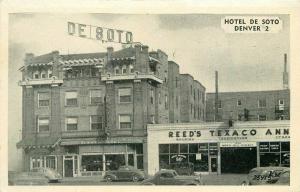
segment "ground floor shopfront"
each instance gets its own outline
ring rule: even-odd
[[[142,170],[144,169],[144,149],[143,138],[135,139],[131,139],[131,143],[122,140],[118,142],[112,139],[103,141],[99,141],[95,139],[89,139],[83,138],[81,139],[62,139],[56,146],[46,148],[42,146],[26,148],[23,155],[24,159],[24,164],[25,170],[30,170],[37,167],[44,167],[51,168],[56,170],[65,177],[90,176],[97,176],[104,175],[105,171],[118,169],[121,165],[130,165]]]
[[[232,127],[228,128],[227,124],[221,123],[187,124],[148,125],[148,156],[147,158],[149,162],[147,171],[150,175],[161,169],[167,168],[176,163],[188,163],[193,165],[195,172],[206,173],[214,173],[218,174],[225,173],[248,173],[251,168],[262,166],[290,166],[290,148],[289,121],[270,121],[266,122],[247,122],[237,123]]]

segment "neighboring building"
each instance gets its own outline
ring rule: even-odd
[[[191,81],[181,81],[178,65],[168,62],[168,56],[160,50],[149,52],[147,46],[135,45],[137,46],[115,51],[110,46],[105,53],[95,53],[60,55],[58,51],[39,56],[26,53],[25,64],[21,69],[23,76],[19,84],[23,89],[23,116],[22,139],[16,146],[23,147],[23,166],[25,171],[35,167],[49,167],[57,169],[64,177],[101,175],[104,171],[116,169],[119,165],[131,165],[137,168],[147,170],[148,163],[146,142],[147,124],[201,121],[205,120],[203,115],[180,119],[181,109],[187,106],[197,106],[193,110],[200,110],[204,113],[204,102],[200,103],[200,97],[194,96],[200,93],[205,94],[205,88],[190,76]],[[187,101],[180,101],[185,90],[178,90],[185,87],[193,87],[193,92]]]
[[[200,122],[204,120],[205,120],[205,88],[201,83],[194,79],[191,75],[187,74],[180,74],[180,100],[181,104],[180,113],[181,122]]]
[[[215,103],[215,93],[207,93],[206,104],[206,121],[227,121],[231,120],[236,121],[249,121],[284,120],[290,120],[290,89],[285,89],[283,90],[261,91],[235,92],[224,92],[218,93],[218,105],[217,116],[216,118]]]
[[[204,174],[211,173],[215,174],[232,173],[248,173],[253,167],[280,166],[290,167],[290,121],[284,119],[283,121],[239,122],[235,123],[232,127],[228,127],[228,123],[220,122],[194,123],[180,124],[169,124],[149,125],[147,130],[148,134],[148,161],[152,162],[148,166],[148,174],[152,175],[160,169],[166,168],[175,163],[192,163],[194,167],[194,172]]]

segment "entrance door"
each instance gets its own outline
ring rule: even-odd
[[[73,177],[73,160],[64,160],[64,169],[65,177]]]
[[[217,156],[210,156],[210,168],[211,172],[217,172],[218,168]]]

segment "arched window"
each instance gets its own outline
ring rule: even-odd
[[[43,70],[41,73],[41,78],[43,79],[47,78],[47,72]]]
[[[120,70],[119,66],[116,66],[115,69],[115,74],[120,74]]]
[[[122,74],[126,74],[127,72],[127,67],[128,66],[124,65],[122,67]]]
[[[134,69],[133,65],[129,65],[129,67],[130,73],[134,73]]]
[[[33,74],[33,78],[35,79],[39,79],[39,71],[35,71]]]

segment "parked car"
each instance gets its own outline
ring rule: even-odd
[[[194,175],[194,164],[192,163],[174,163],[170,164],[170,169],[171,169],[175,170],[178,174],[179,175]]]
[[[131,166],[121,166],[117,169],[119,170],[111,171],[107,171],[105,174],[104,179],[108,182],[122,180],[129,180],[135,182],[142,180],[145,178],[144,172],[135,168]]]
[[[143,181],[142,182],[141,184],[144,185],[203,185],[202,178],[201,180],[201,175],[195,176],[179,176],[175,170],[169,169],[165,169],[167,170],[161,170],[157,172],[154,176]]]
[[[242,182],[242,185],[266,185],[275,184],[278,180],[279,179],[281,174],[286,171],[290,169],[286,167],[259,167],[251,169],[248,175],[246,180]]]
[[[288,167],[286,170],[281,173],[278,180],[275,184],[278,185],[290,185],[290,170]]]
[[[9,185],[48,185],[48,183],[57,182],[61,181],[62,178],[61,175],[54,170],[49,168],[35,168],[28,172],[26,172],[14,173],[10,175],[9,176]]]

